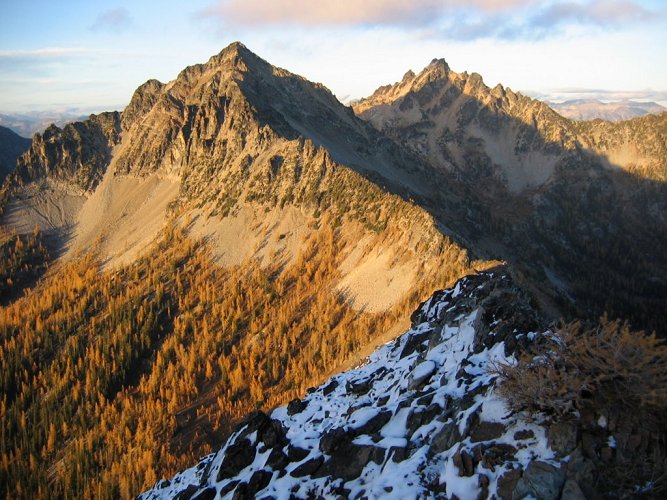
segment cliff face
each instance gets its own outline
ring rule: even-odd
[[[418,151],[433,164],[446,169],[460,169],[463,176],[476,178],[471,164],[482,164],[488,175],[494,175],[513,193],[540,186],[552,179],[562,159],[576,157],[582,149],[603,157],[616,166],[632,171],[638,169],[651,178],[664,179],[667,166],[667,150],[665,146],[665,113],[617,123],[599,121],[589,122],[574,122],[559,115],[545,103],[524,96],[500,85],[490,88],[484,85],[481,75],[453,72],[444,60],[435,60],[418,75],[408,72],[400,83],[379,88],[374,94],[353,106],[357,114],[402,143]]]
[[[278,173],[286,156],[300,156],[305,140],[311,149],[323,148],[332,161],[368,175],[375,175],[407,192],[421,188],[417,179],[411,179],[406,171],[417,168],[419,161],[388,141],[338,102],[327,89],[267,63],[240,44],[233,44],[205,63],[189,67],[182,71],[176,80],[166,85],[151,80],[138,89],[123,115],[124,143],[115,160],[116,172],[145,175],[158,169],[183,178],[185,193],[192,197],[204,185],[209,196],[214,196],[224,189],[218,179],[225,178],[224,186],[226,190],[231,171],[234,176],[255,171],[260,164],[273,162],[274,175]]]
[[[18,184],[26,184],[32,181],[48,178],[67,184],[84,192],[92,192],[99,183],[111,159],[113,146],[119,142],[120,132],[120,114],[116,112],[93,115],[86,121],[67,124],[61,129],[53,124],[41,134],[35,134],[31,147],[18,161],[15,178]]]
[[[29,233],[36,225],[54,237],[52,241],[60,241],[54,245],[60,248],[65,239],[71,237],[70,231],[77,221],[77,216],[86,198],[90,196],[99,185],[111,160],[113,149],[120,139],[120,114],[116,112],[91,115],[86,121],[70,123],[61,128],[51,124],[42,134],[35,134],[29,148],[16,160],[16,168],[6,178],[0,189],[0,213],[2,224],[21,233]]]

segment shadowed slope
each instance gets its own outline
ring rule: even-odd
[[[537,294],[554,296],[561,311],[596,316],[607,310],[612,316],[630,319],[635,326],[665,333],[667,302],[667,244],[662,236],[667,233],[667,112],[618,123],[600,122],[573,122],[558,115],[546,105],[499,86],[489,89],[478,74],[453,73],[443,60],[434,60],[420,75],[408,72],[400,83],[382,88],[355,106],[358,114],[429,162],[433,171],[449,177],[450,190],[461,195],[462,210],[451,207],[445,197],[428,208],[444,226],[465,237],[477,252],[512,262]]]
[[[17,158],[30,147],[31,140],[20,136],[8,128],[0,126],[0,183],[15,168]]]

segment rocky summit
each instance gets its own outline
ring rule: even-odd
[[[402,336],[378,349],[361,367],[336,375],[305,396],[269,413],[255,412],[239,425],[219,452],[208,455],[195,467],[160,482],[139,497],[145,500],[163,498],[409,498],[517,498],[562,499],[585,498],[583,491],[591,492],[597,453],[585,456],[575,428],[533,419],[511,412],[498,392],[498,364],[510,362],[550,332],[523,294],[501,270],[465,277],[452,288],[437,292],[412,315],[412,327]],[[602,420],[587,449],[616,447],[614,439]]]

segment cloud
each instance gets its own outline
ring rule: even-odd
[[[226,25],[256,28],[270,26],[323,27],[360,27],[373,26],[416,29],[423,36],[459,40],[472,40],[484,38],[501,39],[541,39],[558,34],[570,26],[596,27],[603,29],[615,29],[664,17],[665,9],[658,11],[643,7],[640,0],[405,0],[275,0],[268,2],[261,0],[220,0],[200,13],[200,17],[222,22]]]
[[[88,60],[90,56],[95,52],[87,48],[71,47],[47,47],[28,50],[0,50],[0,80],[5,81],[18,75],[29,75],[30,78],[44,77],[51,74],[54,68],[62,66],[64,62],[70,63],[76,60]]]
[[[44,48],[29,50],[0,50],[0,59],[31,59],[40,58],[45,59],[66,57],[84,54],[91,52],[89,49],[77,47],[48,47]]]
[[[117,33],[122,33],[132,26],[133,22],[131,15],[127,9],[119,7],[107,10],[99,14],[96,18],[94,22],[90,27],[91,31],[109,31]]]
[[[393,26],[426,25],[452,10],[471,8],[486,12],[494,12],[515,8],[532,3],[534,0],[316,0],[275,0],[268,2],[261,0],[223,0],[209,7],[201,13],[203,17],[219,18],[228,23],[250,26],[283,25],[310,26],[349,26],[370,25]]]
[[[464,41],[485,38],[512,40],[520,39],[529,40],[545,39],[559,34],[572,27],[581,27],[588,29],[614,30],[642,23],[647,23],[664,17],[665,11],[652,11],[635,2],[622,0],[590,0],[586,1],[556,1],[547,3],[526,5],[521,8],[481,14],[472,12],[459,13],[446,20],[438,32],[442,38],[446,38]]]
[[[635,3],[627,1],[596,0],[588,3],[566,2],[556,3],[547,7],[531,20],[531,25],[546,27],[570,23],[585,25],[608,26],[616,26],[649,20],[656,14]]]

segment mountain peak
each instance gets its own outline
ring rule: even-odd
[[[435,79],[448,79],[451,69],[444,58],[434,58],[423,70],[418,77],[428,76],[430,80]]]
[[[433,58],[427,67],[428,68],[435,68],[440,67],[445,68],[448,70],[450,69],[448,64],[444,58]]]
[[[247,48],[242,42],[238,41],[234,41],[224,48],[222,52],[234,52],[239,53],[243,51],[246,51],[251,52]]]
[[[229,66],[242,71],[249,69],[257,69],[257,64],[266,67],[271,65],[257,55],[240,42],[236,41],[226,47],[219,53],[209,60],[209,64]]]
[[[230,44],[221,51],[221,52],[216,56],[224,60],[241,59],[241,60],[250,58],[255,59],[260,58],[245,46],[245,45],[238,41],[235,41]]]

